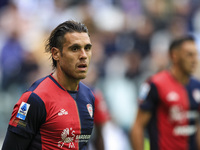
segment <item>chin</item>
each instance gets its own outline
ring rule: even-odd
[[[86,78],[87,77],[82,77],[78,79],[82,79],[81,80]]]
[[[191,76],[194,72],[195,71],[191,71],[186,74],[189,76]]]
[[[76,78],[80,79],[85,79],[86,77],[86,75],[81,75]]]

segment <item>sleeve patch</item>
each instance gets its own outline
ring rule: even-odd
[[[27,114],[30,106],[30,104],[23,102],[22,102],[19,109],[16,117],[22,120],[25,120]]]
[[[150,85],[147,83],[143,83],[140,90],[139,97],[140,100],[145,100],[150,90]]]

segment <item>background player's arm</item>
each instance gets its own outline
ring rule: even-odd
[[[132,127],[131,132],[131,143],[134,150],[143,150],[144,148],[144,131],[146,126],[150,120],[152,115],[152,113],[151,112],[156,109],[158,102],[158,94],[157,89],[155,84],[149,80],[149,81],[143,84],[140,92],[139,97],[140,102],[139,103],[139,108],[137,114],[136,119]]]
[[[145,128],[151,117],[151,113],[147,111],[142,111],[144,110],[139,109],[137,115],[134,125],[132,126],[131,133],[131,143],[134,150],[143,150],[144,148],[144,132]]]
[[[197,142],[197,146],[198,150],[200,150],[200,141],[199,143],[200,139],[200,122],[198,120],[197,131],[197,140],[196,138]]]

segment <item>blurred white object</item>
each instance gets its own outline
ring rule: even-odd
[[[105,144],[104,146],[105,150],[130,150],[130,144],[128,143],[129,139],[128,139],[126,134],[125,134],[121,128],[112,122],[107,122],[103,128],[103,129],[102,133],[103,131],[104,144]]]
[[[123,12],[119,9],[115,7],[111,6],[107,7],[105,7],[99,8],[93,16],[93,21],[94,19],[95,24],[99,30],[105,31],[109,31],[114,32],[121,30],[124,26],[125,18]]]

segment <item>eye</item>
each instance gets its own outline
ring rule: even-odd
[[[75,46],[70,49],[73,51],[78,51],[79,47],[77,46]]]
[[[85,48],[86,51],[89,51],[90,50],[92,46],[90,45],[86,45]]]

